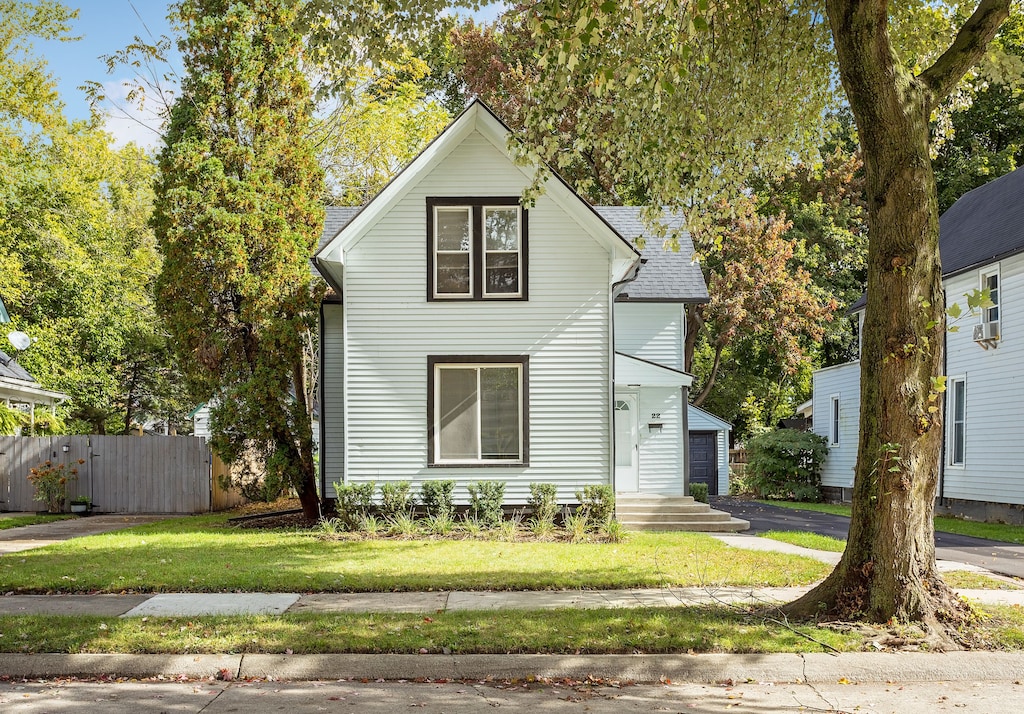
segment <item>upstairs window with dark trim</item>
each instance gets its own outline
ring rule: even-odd
[[[427,198],[428,300],[527,300],[527,211],[520,207],[517,197],[490,197],[486,198]]]

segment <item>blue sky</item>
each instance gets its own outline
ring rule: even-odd
[[[68,6],[80,10],[72,32],[79,40],[72,42],[52,42],[38,43],[35,48],[47,61],[51,71],[58,80],[58,88],[65,105],[66,116],[73,119],[89,117],[89,109],[84,93],[80,88],[87,80],[104,83],[108,96],[121,99],[126,91],[122,83],[132,78],[129,68],[121,67],[113,75],[107,74],[105,64],[99,57],[124,49],[137,36],[148,42],[168,34],[167,0],[63,0]],[[154,148],[159,142],[159,135],[150,127],[158,125],[151,111],[147,117],[122,104],[125,111],[107,106],[107,127],[120,144],[132,141]],[[504,8],[505,2],[494,2],[474,14],[480,21],[492,21]],[[179,69],[176,60],[172,60],[175,70]]]
[[[97,81],[107,84],[108,93],[131,75],[125,67],[113,75],[107,74],[105,65],[100,56],[113,53],[129,44],[136,35],[148,41],[169,32],[166,19],[167,5],[160,0],[79,0],[75,2],[68,0],[66,4],[79,10],[79,16],[74,24],[72,35],[82,36],[78,41],[36,43],[37,51],[47,60],[50,70],[58,80],[58,88],[66,107],[65,111],[69,118],[84,118],[89,116],[89,108],[82,90],[78,88],[88,80]],[[112,115],[108,125],[111,131],[121,139],[145,140],[146,131],[134,121]],[[157,137],[151,136],[147,144]]]

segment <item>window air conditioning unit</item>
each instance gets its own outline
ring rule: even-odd
[[[999,322],[985,322],[974,327],[973,336],[974,341],[979,342],[1000,340]]]

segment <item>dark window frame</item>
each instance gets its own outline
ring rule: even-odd
[[[529,465],[530,460],[529,379],[529,355],[427,355],[427,416],[428,468],[521,468]],[[522,452],[520,460],[485,460],[463,463],[453,463],[437,462],[437,457],[435,441],[437,426],[435,418],[437,380],[436,365],[463,365],[467,367],[484,367],[497,364],[519,364],[521,372],[521,385],[520,400]]]
[[[512,196],[428,197],[426,201],[426,234],[427,276],[426,293],[428,302],[502,301],[528,301],[528,236],[529,232],[528,209],[522,206],[518,197]],[[471,248],[470,253],[471,281],[470,294],[435,295],[435,209],[439,207],[462,207],[470,209],[471,223]],[[486,254],[483,231],[484,207],[519,207],[520,224],[519,269],[519,295],[484,294],[484,284],[486,264]]]

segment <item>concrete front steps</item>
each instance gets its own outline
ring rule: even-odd
[[[732,517],[729,513],[713,509],[708,504],[695,501],[691,496],[667,496],[655,494],[620,494],[616,494],[616,518],[629,530],[665,531],[737,532],[749,529],[749,522]]]

